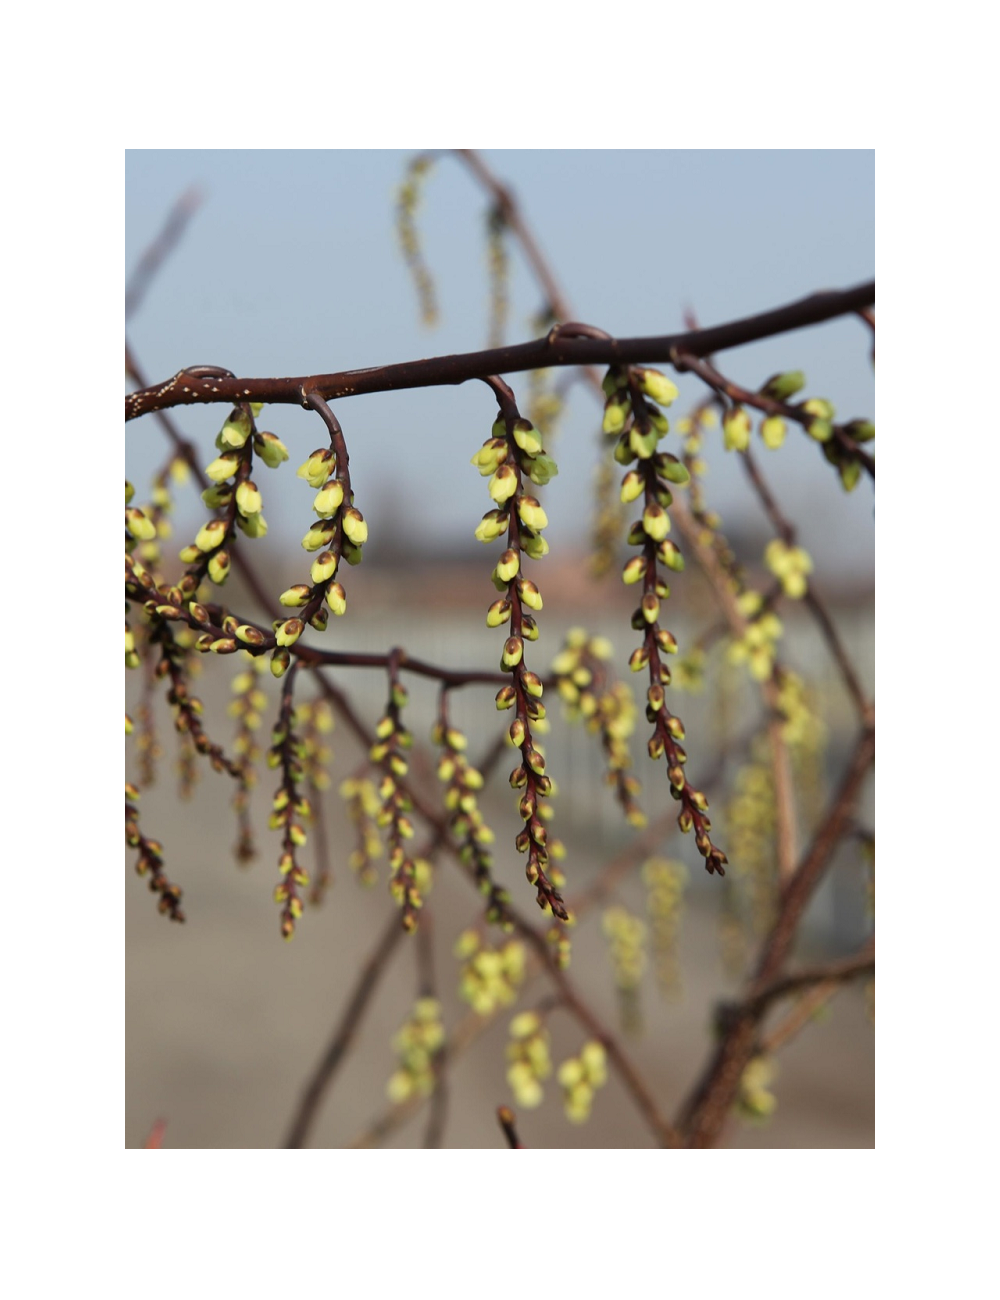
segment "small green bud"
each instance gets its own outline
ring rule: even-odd
[[[629,665],[631,672],[638,672],[645,668],[649,660],[649,653],[645,646],[640,646],[630,656]]]
[[[264,432],[256,435],[254,439],[254,447],[261,460],[270,468],[276,468],[284,461],[289,459],[288,449],[274,433]]]
[[[651,624],[656,622],[659,616],[660,607],[658,597],[652,592],[647,592],[643,597],[641,608],[643,617],[646,622]]]
[[[661,650],[669,654],[676,654],[678,650],[678,646],[676,640],[672,634],[665,629],[657,629],[655,633],[656,640]]]
[[[259,630],[249,625],[239,625],[236,630],[236,637],[241,641],[247,644],[258,646],[264,644],[266,638]]]
[[[636,460],[636,454],[631,448],[628,434],[622,434],[614,449],[613,456],[616,462],[622,465],[627,465]]]
[[[677,546],[671,540],[665,539],[660,542],[657,548],[657,554],[660,561],[673,571],[678,572],[683,571],[685,565],[684,558]]]
[[[330,479],[318,493],[313,502],[313,509],[320,517],[329,517],[335,515],[344,500],[344,488],[339,479]]]
[[[809,435],[817,441],[821,443],[827,443],[833,436],[833,426],[829,420],[821,418],[813,418],[807,423],[806,428]]]
[[[771,376],[759,390],[762,394],[776,401],[785,402],[803,389],[806,385],[806,377],[802,371],[780,372]]]
[[[267,522],[262,514],[255,514],[244,516],[238,514],[236,519],[237,527],[247,536],[253,540],[265,536],[268,530]]]
[[[202,491],[201,497],[205,505],[211,509],[223,508],[229,505],[233,498],[233,486],[228,483],[222,483]]]
[[[527,531],[522,531],[520,539],[522,548],[531,560],[541,560],[549,551],[549,545],[546,539],[539,534]]]
[[[518,581],[518,591],[523,604],[536,611],[543,609],[543,604],[541,596],[536,585],[529,580],[523,579]]]
[[[526,468],[529,479],[538,486],[545,486],[550,480],[558,475],[558,467],[555,461],[548,455],[543,452],[528,461]]]
[[[841,480],[845,491],[850,492],[856,487],[860,479],[861,471],[861,465],[859,461],[852,459],[844,462],[839,468]]]
[[[645,460],[649,459],[655,454],[659,439],[659,434],[655,428],[650,428],[645,434],[634,424],[628,435],[628,446],[637,458]]]
[[[305,584],[297,584],[282,592],[278,600],[285,607],[301,607],[309,603],[312,595],[312,588]]]
[[[684,464],[675,456],[669,453],[659,453],[654,460],[658,473],[669,482],[682,487],[690,481],[690,473]]]
[[[512,685],[508,685],[501,688],[498,692],[495,698],[496,707],[498,711],[504,711],[512,707],[516,701],[516,690]]]
[[[845,432],[857,442],[864,444],[875,439],[875,425],[870,421],[861,419],[849,422],[845,427]]]
[[[270,661],[270,669],[273,676],[277,678],[282,677],[289,667],[290,661],[290,655],[287,649],[276,649],[272,655]]]

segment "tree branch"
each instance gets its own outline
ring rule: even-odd
[[[819,323],[853,312],[874,303],[875,285],[872,281],[845,290],[819,293],[775,309],[710,328],[663,336],[614,339],[563,336],[554,330],[545,338],[509,347],[342,372],[291,378],[232,378],[222,374],[197,374],[198,367],[181,371],[166,382],[131,393],[125,399],[126,420],[185,404],[252,401],[308,406],[314,393],[327,401],[362,394],[457,384],[484,376],[571,365],[672,362],[678,352],[694,358]]]

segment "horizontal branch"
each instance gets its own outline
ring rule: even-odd
[[[662,336],[620,339],[564,336],[556,326],[546,337],[527,343],[476,352],[321,375],[266,379],[238,378],[211,366],[183,370],[164,383],[133,392],[125,398],[126,420],[185,404],[249,401],[308,406],[311,393],[328,401],[350,396],[431,386],[458,384],[484,376],[563,366],[628,364],[654,362],[669,363],[678,350],[696,358],[860,311],[875,302],[875,285],[873,281],[842,291],[821,292],[764,313],[709,328]]]

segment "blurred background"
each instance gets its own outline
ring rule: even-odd
[[[127,328],[131,348],[152,382],[186,365],[215,363],[249,376],[317,373],[482,348],[489,338],[488,198],[459,160],[442,155],[426,179],[416,221],[438,303],[438,325],[426,328],[395,230],[396,194],[411,154],[388,150],[345,152],[163,151],[126,154],[126,275],[156,236],[179,195],[195,187],[199,201],[181,241],[161,266]],[[263,771],[254,809],[259,855],[248,867],[235,865],[231,782],[209,771],[179,802],[176,740],[166,708],[155,705],[159,770],[141,800],[143,828],[163,841],[168,876],[184,888],[185,926],[169,925],[134,875],[127,882],[126,1145],[142,1146],[155,1119],[166,1116],[168,1147],[279,1147],[304,1083],[321,1054],[363,961],[391,916],[383,858],[376,886],[364,889],[346,863],[355,835],[336,791],[365,757],[342,727],[332,733],[332,787],[324,806],[335,882],[322,908],[307,911],[291,944],[280,941],[274,889],[278,838],[265,827],[273,774]],[[483,159],[512,190],[576,317],[621,335],[658,334],[682,328],[686,310],[707,326],[871,277],[874,267],[874,154],[865,152],[488,152]],[[495,406],[482,384],[356,398],[336,404],[351,454],[352,484],[371,531],[363,565],[346,573],[349,609],[316,644],[380,651],[395,645],[447,666],[494,668],[500,642],[483,624],[495,554],[471,536],[490,499],[469,459],[489,433]],[[674,961],[683,987],[661,997],[651,959],[637,992],[622,1003],[600,918],[611,905],[648,919],[646,888],[635,870],[575,930],[571,977],[603,1020],[614,1027],[669,1115],[699,1072],[709,1048],[712,1006],[735,991],[754,939],[736,862],[725,885],[705,874],[691,842],[674,834],[657,851],[685,864],[690,878]],[[861,1147],[874,1145],[874,1041],[869,994],[847,987],[775,1059],[775,1112],[766,1125],[735,1120],[724,1139],[730,1146]],[[536,572],[545,601],[537,652],[546,667],[572,625],[609,637],[626,677],[632,602],[614,570],[598,582],[586,574],[600,413],[586,386],[555,375],[564,405],[549,443],[561,473],[545,490],[551,552]],[[874,493],[866,481],[848,496],[812,441],[794,429],[779,453],[757,452],[777,496],[816,562],[816,581],[870,692],[874,673]],[[341,1147],[366,1137],[396,1065],[391,1039],[411,1011],[418,979],[414,942],[399,945],[309,1143]],[[598,740],[563,722],[553,700],[546,761],[560,788],[554,825],[566,843],[569,892],[585,887],[633,837],[605,784]],[[869,331],[850,318],[720,355],[726,376],[755,389],[774,370],[801,369],[844,418],[875,417]],[[725,848],[728,807],[747,760],[733,741],[760,712],[755,687],[718,647],[708,658],[705,689],[673,702],[686,725],[693,777],[716,771],[712,815]],[[245,546],[274,595],[307,573],[299,541],[311,518],[311,494],[293,470],[326,437],[315,415],[274,406],[258,420],[289,445],[290,464],[258,475],[270,534]],[[504,1054],[509,1016],[546,998],[540,978],[450,1068],[443,1146],[501,1146],[494,1111],[510,1099]],[[854,732],[849,703],[819,635],[794,602],[784,601],[782,657],[804,677],[826,728],[811,779],[820,794],[837,779]],[[804,960],[854,951],[870,931],[868,864],[854,841],[845,845],[810,910],[797,955]],[[525,1145],[640,1147],[654,1143],[613,1075],[584,1127],[566,1120],[553,1078],[540,1109],[518,1112]],[[720,435],[706,445],[706,493],[748,573],[765,587],[762,553],[772,532]],[[453,941],[481,912],[469,884],[442,858],[430,898],[435,979],[448,1032],[466,1020]],[[517,818],[503,763],[481,806],[496,835],[495,873],[525,911],[534,907],[513,842]],[[505,342],[536,338],[543,298],[516,246],[510,243]],[[718,615],[692,565],[675,584],[667,620],[685,651]],[[126,471],[142,503],[170,448],[149,416],[126,427]],[[488,687],[457,691],[451,709],[476,758],[501,729]],[[197,681],[210,737],[229,745],[231,663],[209,662]],[[194,487],[177,489],[172,538],[161,547],[168,572],[206,514]],[[336,677],[370,725],[382,714],[387,686],[381,672],[344,669]],[[642,723],[633,738],[643,806],[654,817],[668,805],[664,776],[647,761]],[[224,410],[189,406],[174,418],[210,461]],[[407,722],[419,740],[428,736],[437,694],[433,684],[412,679]],[[582,1032],[564,1011],[548,1014],[554,1064],[581,1049]],[[386,1145],[422,1146],[426,1111],[385,1134]],[[700,381],[681,376],[678,416],[705,395]],[[434,791],[433,760],[417,752],[414,779]],[[240,612],[257,612],[234,578],[225,593]],[[129,674],[127,704],[131,712],[143,694],[140,672]],[[267,676],[264,742],[278,689]],[[128,750],[127,776],[136,780],[135,747]],[[515,393],[527,393],[528,376],[513,376]],[[871,824],[870,792],[857,820]]]

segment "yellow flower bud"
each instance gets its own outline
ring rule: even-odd
[[[285,647],[292,645],[298,640],[304,630],[304,624],[299,618],[293,618],[280,623],[275,630],[275,636],[278,646]]]
[[[529,580],[524,579],[518,582],[518,589],[522,602],[530,608],[537,611],[543,609],[543,604],[541,596],[536,585]]]
[[[251,432],[251,424],[249,418],[243,410],[237,410],[228,418],[219,435],[219,442],[224,446],[235,448],[242,448],[246,442]]]
[[[215,519],[208,522],[199,530],[194,542],[195,546],[202,552],[208,552],[217,548],[224,540],[226,533],[226,525],[224,521]]]
[[[516,492],[518,480],[516,471],[512,466],[505,464],[499,466],[493,475],[488,486],[489,494],[497,503],[501,505]]]
[[[236,490],[236,504],[241,513],[245,516],[252,516],[260,513],[262,509],[262,496],[253,481],[246,480],[239,485]]]
[[[654,369],[638,370],[640,388],[644,394],[649,397],[660,406],[669,406],[679,396],[679,390],[673,382],[660,372]]]
[[[644,492],[644,482],[643,477],[638,471],[632,470],[627,473],[622,482],[620,497],[622,503],[627,504],[637,499]]]
[[[156,536],[156,527],[140,508],[132,507],[125,511],[126,524],[132,534],[137,540],[144,541],[153,540]]]
[[[313,452],[307,460],[296,471],[298,477],[305,479],[312,488],[318,489],[323,486],[336,464],[336,458],[331,448],[320,448]]]
[[[239,465],[239,458],[230,452],[211,462],[205,469],[206,476],[216,483],[220,483],[235,474]]]
[[[514,549],[507,549],[502,554],[495,570],[497,578],[508,584],[518,573],[520,566],[519,554]]]
[[[368,528],[360,511],[352,507],[344,511],[343,522],[343,532],[355,546],[360,547],[368,540]]]
[[[491,510],[484,515],[482,520],[475,530],[475,537],[486,544],[492,541],[501,535],[508,527],[509,517],[506,513],[496,510]]]
[[[314,560],[310,571],[312,582],[318,584],[325,582],[334,576],[337,570],[337,557],[329,551],[325,551]]]
[[[254,440],[254,447],[260,457],[269,468],[276,468],[283,462],[289,459],[288,449],[280,439],[272,433],[264,432],[257,435]]]
[[[312,526],[302,540],[302,548],[308,551],[316,551],[326,547],[333,538],[335,530],[334,523],[323,520]]]
[[[330,479],[318,493],[313,502],[313,509],[319,516],[328,517],[335,515],[344,500],[344,488],[339,479]]]
[[[668,515],[661,505],[654,501],[647,505],[642,516],[642,527],[647,535],[657,541],[662,541],[670,530],[670,520]]]
[[[546,527],[548,523],[547,515],[535,497],[525,495],[520,497],[517,502],[517,509],[520,520],[527,527],[537,531]]]
[[[286,607],[300,607],[308,604],[312,594],[311,588],[305,584],[297,584],[282,592],[279,598],[279,602]]]
[[[332,583],[327,591],[326,598],[330,608],[334,614],[339,616],[344,614],[346,610],[346,596],[343,587],[338,583]]]

